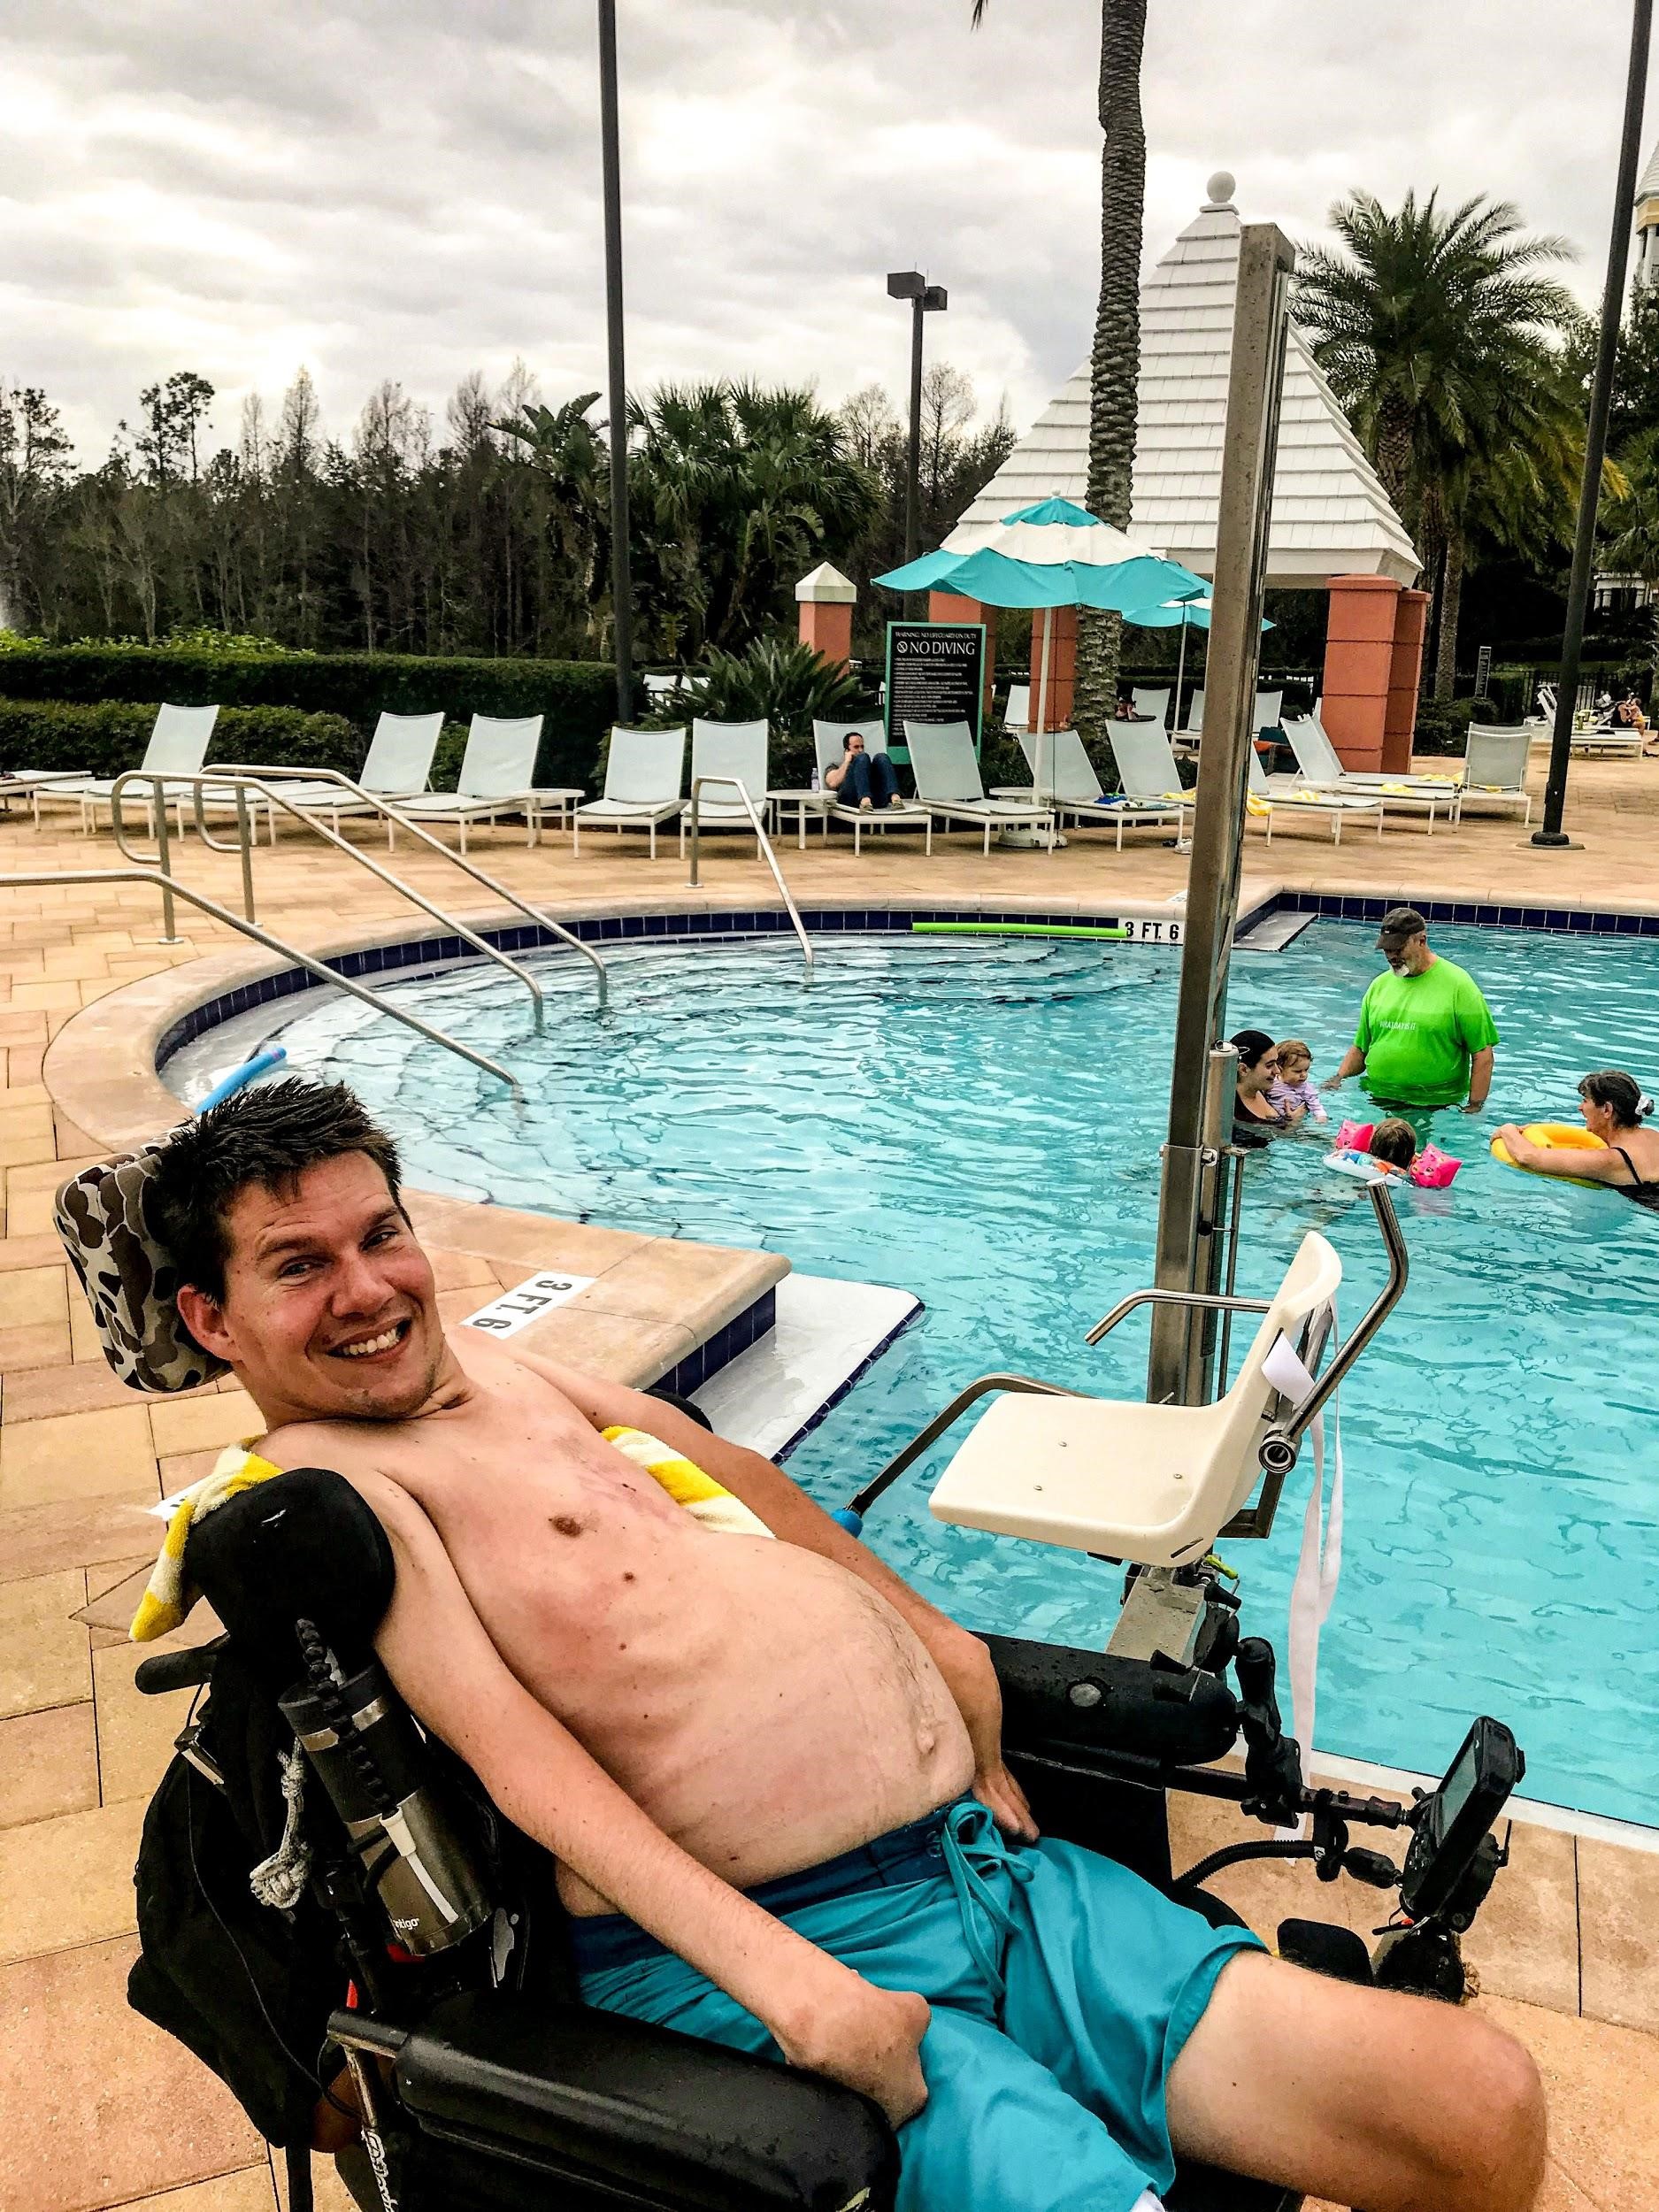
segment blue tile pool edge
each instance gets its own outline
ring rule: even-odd
[[[1431,924],[1528,929],[1550,933],[1593,933],[1659,938],[1659,915],[1612,909],[1550,908],[1486,901],[1418,898],[1413,902]],[[1103,905],[1095,910],[1047,913],[992,903],[952,908],[824,906],[801,909],[809,933],[905,933],[918,922],[963,922],[1002,918],[1032,926],[1074,927],[1117,921],[1122,910]],[[780,909],[724,910],[577,918],[565,926],[587,944],[748,936],[786,933],[789,918]],[[257,1007],[322,987],[305,968],[283,969],[205,1001],[173,1021],[156,1041],[155,1064],[158,1074],[173,1054],[212,1029]],[[324,963],[335,975],[355,980],[460,960],[469,953],[465,941],[451,933],[363,948]],[[1404,896],[1279,889],[1240,915],[1235,932],[1239,936],[1274,914],[1288,911],[1344,920],[1375,921]],[[495,949],[510,953],[557,949],[561,940],[549,928],[518,924],[479,932]],[[1166,918],[1178,922],[1183,917],[1171,908]]]

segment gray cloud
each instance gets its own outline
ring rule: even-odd
[[[316,377],[330,428],[344,433],[371,387],[388,374],[434,410],[471,367],[499,378],[522,355],[553,396],[602,383],[604,360],[593,9],[587,0],[345,0],[256,11],[195,0],[13,0],[0,34],[0,374],[47,386],[91,459],[147,381],[188,365],[219,386],[214,427],[228,439],[246,391],[274,399],[302,362]],[[968,33],[969,0],[850,0],[823,12],[774,0],[624,0],[620,31],[631,380],[729,373],[817,383],[826,396],[904,377],[905,319],[883,296],[885,269],[915,264],[950,286],[951,311],[929,342],[973,376],[983,404],[1028,420],[1087,349],[1098,228],[1097,15],[1090,0],[993,0],[985,29]],[[1212,168],[1235,170],[1243,211],[1314,236],[1333,196],[1362,184],[1392,201],[1409,185],[1516,198],[1533,226],[1565,233],[1585,250],[1571,280],[1587,300],[1598,285],[1610,203],[1627,27],[1623,9],[1563,10],[1552,0],[1402,0],[1381,18],[1332,0],[1189,0],[1152,14],[1146,71],[1148,259],[1190,219]]]

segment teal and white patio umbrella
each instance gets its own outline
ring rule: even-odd
[[[1196,599],[1167,598],[1156,604],[1125,610],[1123,616],[1125,623],[1137,626],[1164,628],[1179,626],[1181,630],[1175,693],[1175,720],[1172,726],[1179,729],[1188,626],[1195,626],[1207,631],[1210,626],[1212,602],[1206,587],[1205,595]],[[1261,626],[1263,633],[1275,626],[1264,618]]]
[[[1053,609],[1059,606],[1087,606],[1123,614],[1130,608],[1202,596],[1210,590],[1205,580],[1068,500],[1051,498],[1009,514],[988,537],[970,549],[941,549],[873,580],[895,591],[944,590],[994,606],[1044,609],[1038,702],[1035,789],[1043,790]]]

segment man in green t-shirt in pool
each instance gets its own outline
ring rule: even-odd
[[[1423,1110],[1459,1104],[1470,1114],[1483,1109],[1489,1091],[1498,1033],[1479,987],[1465,971],[1429,949],[1425,917],[1412,907],[1392,908],[1383,918],[1376,944],[1388,961],[1388,972],[1376,978],[1365,992],[1355,1041],[1325,1089],[1334,1089],[1351,1075],[1363,1072],[1365,1088],[1379,1104]]]

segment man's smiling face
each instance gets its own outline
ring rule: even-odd
[[[304,1418],[396,1420],[412,1415],[431,1395],[443,1364],[445,1348],[430,1264],[375,1161],[356,1151],[319,1162],[276,1188],[252,1182],[235,1194],[224,1218],[230,1243],[222,1302],[188,1286],[179,1292],[180,1314],[196,1340],[232,1364],[271,1425]]]

